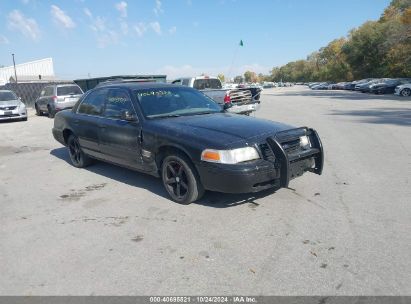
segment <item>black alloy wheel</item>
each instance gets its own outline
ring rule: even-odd
[[[82,150],[78,140],[76,136],[72,135],[71,134],[68,140],[68,146],[70,158],[73,165],[74,166],[78,168],[82,168],[85,167],[91,163],[91,160]]]
[[[166,190],[174,201],[181,204],[189,204],[199,199],[204,194],[204,190],[201,184],[196,171],[190,161],[185,156],[178,154],[170,155],[165,158],[162,165],[162,176],[164,187],[165,185]]]

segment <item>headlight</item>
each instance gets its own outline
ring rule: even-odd
[[[301,136],[300,139],[300,146],[305,150],[307,150],[311,148],[311,146],[309,138],[306,136]]]
[[[253,147],[246,147],[230,150],[219,150],[207,149],[202,152],[201,156],[201,160],[209,162],[229,164],[236,164],[242,162],[258,159],[260,158],[257,150]]]

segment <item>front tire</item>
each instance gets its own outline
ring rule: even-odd
[[[83,168],[91,164],[92,161],[91,158],[86,155],[82,150],[77,137],[71,134],[67,142],[70,158],[73,165],[75,167],[79,168]]]
[[[180,153],[176,153],[165,157],[162,163],[162,178],[164,187],[173,200],[178,203],[187,205],[201,198],[205,192],[199,178],[196,170],[189,159]]]
[[[400,92],[401,96],[406,97],[411,96],[411,89],[407,88],[405,88]]]

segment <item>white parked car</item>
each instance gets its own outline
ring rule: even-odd
[[[394,94],[406,97],[407,96],[411,96],[411,83],[406,83],[408,84],[403,84],[396,87],[395,90]]]
[[[9,120],[20,120],[27,121],[27,110],[25,105],[20,99],[13,91],[7,90],[0,90],[0,121]]]

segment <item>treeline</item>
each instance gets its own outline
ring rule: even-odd
[[[314,81],[348,81],[365,78],[400,77],[411,77],[411,0],[393,0],[384,12],[378,21],[368,21],[358,28],[351,30],[347,37],[334,40],[326,46],[308,56],[306,60],[300,60],[292,62],[280,67],[273,68],[270,75],[264,77],[264,80],[275,81],[305,82]]]

